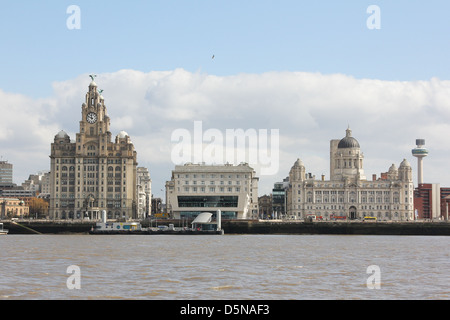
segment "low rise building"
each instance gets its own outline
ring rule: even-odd
[[[151,215],[156,215],[154,214],[162,213],[163,211],[163,206],[162,199],[160,198],[156,198],[152,197],[151,202],[152,203],[151,208]]]
[[[274,184],[272,191],[272,218],[276,219],[285,217],[287,212],[287,191],[289,187],[289,177],[287,177],[282,182],[278,182]]]
[[[29,216],[29,207],[25,205],[24,201],[17,198],[0,198],[0,219],[13,218],[17,217],[18,218],[24,218]]]
[[[262,219],[266,219],[272,217],[272,195],[264,195],[258,198],[259,214],[259,218]]]

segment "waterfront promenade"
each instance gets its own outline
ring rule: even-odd
[[[224,220],[221,225],[226,234],[335,234],[370,235],[450,235],[450,222],[446,221],[436,221],[432,222],[426,221],[393,222],[389,221],[368,222],[360,221],[321,221],[309,222],[290,220]],[[95,224],[95,221],[85,220],[20,220],[12,222],[9,220],[3,220],[5,229],[9,229],[9,234],[68,234],[72,233],[87,234]],[[174,226],[190,226],[191,221],[170,219],[163,219],[151,222],[152,226],[174,224]],[[150,226],[150,222],[146,221],[141,221],[142,226],[146,227]]]

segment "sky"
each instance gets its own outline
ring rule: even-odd
[[[260,179],[258,195],[269,194],[274,183],[284,179],[297,158],[302,159],[307,171],[319,178],[323,173],[329,179],[329,140],[343,138],[348,126],[359,143],[364,156],[364,170],[367,177],[387,171],[393,163],[398,167],[403,159],[410,161],[416,185],[417,160],[410,154],[417,138],[424,138],[430,155],[424,160],[424,181],[450,187],[450,144],[450,87],[448,58],[450,51],[449,21],[450,1],[371,1],[355,0],[339,1],[235,0],[183,1],[45,1],[11,1],[0,4],[0,156],[14,165],[14,183],[21,184],[31,174],[50,168],[50,145],[58,132],[64,129],[74,140],[81,118],[81,107],[90,81],[89,74],[96,74],[96,82],[103,93],[110,118],[113,137],[123,129],[129,134],[138,154],[139,165],[149,168],[152,180],[152,191],[155,197],[164,197],[164,187],[175,165],[172,153],[174,149],[173,134],[181,129],[194,134],[195,123],[201,124],[203,133],[210,129],[223,135],[230,129],[267,130],[270,139],[278,132],[277,171],[261,175],[261,160],[254,165]],[[79,11],[71,10],[73,4]]]

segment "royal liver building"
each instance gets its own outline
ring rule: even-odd
[[[410,165],[406,159],[401,162],[398,168],[393,164],[386,173],[382,173],[380,179],[373,176],[371,180],[367,180],[364,174],[363,165],[364,157],[358,142],[352,135],[351,129],[347,129],[345,137],[339,140],[330,140],[330,180],[317,180],[310,174],[306,174],[304,163],[299,159],[295,162],[289,173],[289,187],[287,191],[287,213],[289,217],[302,219],[311,214],[326,220],[335,219],[362,219],[366,217],[374,217],[380,220],[412,220],[414,211],[413,204],[413,191],[412,170]]]
[[[106,210],[109,219],[120,218],[136,218],[136,179],[137,155],[133,145],[127,133],[122,130],[116,137],[113,143],[110,128],[110,123],[104,99],[91,75],[92,81],[89,86],[81,111],[82,117],[79,123],[79,131],[76,135],[76,140],[72,142],[66,132],[61,131],[54,137],[54,141],[51,145],[51,192],[49,214],[51,219],[78,219],[82,218],[99,219],[102,210]]]

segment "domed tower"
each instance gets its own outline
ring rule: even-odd
[[[427,156],[428,154],[428,150],[424,147],[425,143],[425,139],[416,139],[416,148],[412,149],[412,154],[413,156],[418,158],[418,165],[417,169],[418,173],[418,185],[423,184],[423,158]]]
[[[398,170],[398,174],[399,180],[411,182],[412,180],[412,170],[411,166],[407,160],[405,158],[401,163],[399,168]]]
[[[358,141],[353,137],[352,136],[352,130],[349,128],[347,128],[346,131],[346,136],[339,141],[338,148],[339,149],[355,148],[360,149],[360,146]]]
[[[389,169],[388,174],[388,180],[393,181],[394,181],[398,179],[398,170],[394,163],[393,163]]]
[[[55,134],[54,140],[55,144],[60,143],[70,143],[70,138],[68,134],[63,130],[61,130],[56,136]]]
[[[352,136],[352,132],[350,128],[347,128],[345,137],[339,140],[330,140],[330,172],[331,180],[342,180],[347,178],[361,180],[365,180],[363,168],[363,159],[364,157],[360,150],[359,142]]]
[[[291,183],[305,180],[305,167],[303,163],[300,159],[297,159],[293,166],[292,167],[289,173],[289,180]]]

